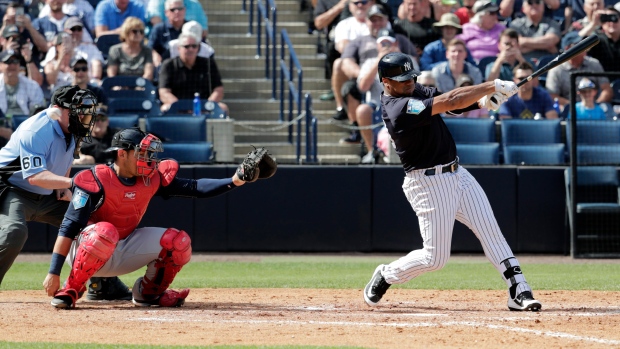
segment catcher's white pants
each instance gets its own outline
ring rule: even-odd
[[[441,269],[449,258],[455,219],[463,223],[472,230],[481,243],[485,254],[501,275],[505,269],[499,263],[514,256],[499,227],[485,193],[472,175],[464,168],[460,166],[454,173],[441,173],[441,168],[446,165],[440,165],[435,168],[435,175],[429,176],[424,175],[425,170],[414,170],[407,173],[402,187],[407,199],[418,217],[421,235],[423,240],[423,248],[413,251],[388,265],[383,269],[382,274],[388,283],[393,284],[404,283],[424,273]],[[512,259],[512,265],[519,265],[516,260]],[[502,276],[505,282],[510,286],[510,282]],[[529,288],[525,282],[524,287]]]

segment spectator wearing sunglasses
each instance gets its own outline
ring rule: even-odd
[[[165,12],[166,20],[155,25],[153,27],[149,34],[148,46],[153,49],[153,61],[155,66],[159,67],[163,60],[170,58],[170,47],[169,45],[170,41],[178,39],[178,38],[181,33],[184,23],[186,23],[185,17],[186,9],[183,0],[166,0],[165,5]]]
[[[467,24],[463,25],[463,33],[457,36],[464,41],[473,58],[478,61],[485,57],[495,56],[499,53],[498,44],[501,33],[506,27],[498,21],[498,15],[499,7],[489,0],[478,0],[474,5],[473,10],[475,14]]]
[[[500,119],[549,119],[556,119],[559,117],[553,105],[553,100],[547,91],[539,86],[538,78],[535,78],[520,87],[517,94],[510,97],[505,103],[501,104],[499,111],[499,115]],[[526,62],[516,66],[513,71],[513,81],[517,83],[531,75],[533,72],[533,66]]]
[[[40,85],[43,83],[43,76],[39,71],[38,64],[33,59],[33,52],[32,50],[34,46],[30,41],[30,39],[25,39],[21,34],[18,27],[15,25],[6,25],[2,31],[2,38],[3,40],[2,51],[12,50],[16,52],[20,53],[20,71],[24,73],[28,77],[36,82]]]
[[[555,20],[544,17],[544,10],[545,6],[542,0],[528,0],[523,3],[522,9],[525,17],[515,19],[511,22],[510,27],[519,33],[519,40],[521,51],[524,57],[533,62],[537,62],[539,58],[545,55],[554,54],[558,54],[558,46],[561,36],[560,26]]]
[[[607,6],[601,16],[601,31],[597,32],[600,42],[589,50],[589,55],[599,60],[605,71],[620,71],[620,48],[620,12],[612,6]]]
[[[121,43],[110,47],[108,56],[107,73],[107,77],[122,76],[137,76],[152,81],[154,72],[154,67],[152,59],[152,49],[144,44],[145,30],[144,24],[139,18],[133,17],[128,17],[121,27],[120,35]]]
[[[103,57],[100,51],[92,43],[83,42],[83,35],[84,27],[82,21],[76,17],[69,17],[64,23],[64,32],[68,35],[70,39],[67,43],[68,47],[70,45],[72,49],[70,58],[81,57],[88,61],[89,75],[93,82],[98,84],[102,78],[103,68]],[[44,68],[47,64],[47,63],[54,60],[56,56],[56,46],[52,46],[41,64]]]
[[[17,12],[23,10],[23,5],[16,2],[9,3],[9,4],[3,17],[2,28],[0,28],[3,33],[8,26],[15,26],[18,28],[19,38],[23,42],[29,42],[33,45],[31,58],[35,65],[38,65],[40,61],[40,52],[46,52],[48,48],[48,44],[45,37],[35,28],[28,15],[18,15]],[[39,80],[42,81],[42,76]]]
[[[91,91],[97,98],[98,104],[108,105],[108,101],[107,97],[104,92],[101,88],[94,84],[89,83],[88,62],[86,58],[78,56],[72,59],[70,66],[72,70],[71,72],[72,78],[72,84],[80,87],[80,89],[87,89]]]
[[[94,18],[94,8],[88,1],[84,0],[67,0],[62,6],[62,12],[67,15],[71,17],[77,17],[84,23],[85,27],[91,36],[94,36],[95,31]],[[50,11],[50,6],[46,4],[39,13],[38,17],[41,18],[49,15]]]
[[[19,63],[20,59],[19,54],[11,50],[0,53],[0,110],[6,115],[30,115],[30,110],[36,107],[44,104],[43,92],[38,83],[24,76],[19,73],[20,67]]]
[[[182,32],[193,36],[199,44],[198,53],[199,57],[209,58],[214,54],[214,50],[211,46],[204,42],[201,42],[202,34],[202,28],[198,22],[194,21],[189,21],[184,24],[182,28]],[[171,40],[169,44],[170,48],[170,58],[179,57],[179,40],[177,39],[175,40]]]
[[[208,20],[205,9],[204,9],[199,1],[195,0],[181,0],[180,3],[176,0],[171,0],[175,2],[174,6],[167,5],[172,1],[170,0],[149,0],[146,11],[147,22],[152,27],[160,23],[170,21],[167,11],[177,12],[181,13],[186,21],[195,21],[199,23],[203,30],[202,38],[207,38],[208,34]]]
[[[109,34],[121,35],[121,27],[128,17],[135,17],[144,23],[145,21],[145,10],[142,1],[130,0],[103,0],[96,6],[95,13],[95,27],[96,37]]]
[[[198,56],[199,42],[193,35],[186,33],[182,33],[179,37],[179,56],[165,60],[162,64],[160,71],[158,89],[160,100],[162,103],[162,111],[168,110],[171,104],[180,99],[193,99],[195,93],[199,93],[202,101],[206,100],[217,102],[224,111],[228,114],[228,107],[222,101],[224,94],[224,88],[219,70],[213,56],[206,58]]]
[[[64,23],[71,17],[64,13],[62,7],[66,0],[46,0],[46,2],[49,6],[50,10],[48,15],[43,17],[38,18],[33,21],[33,25],[40,34],[47,40],[45,49],[43,49],[37,44],[37,40],[33,37],[35,45],[39,48],[42,53],[46,53],[52,46],[55,46],[54,41],[57,34],[64,31]],[[92,43],[93,39],[88,31],[82,31],[82,41]]]
[[[501,17],[515,19],[523,16],[522,9],[523,4],[525,0],[500,0],[496,2],[500,6],[499,14]],[[544,4],[544,16],[553,20],[554,16],[554,12],[562,6],[568,6],[567,1],[569,4],[571,0],[541,0]]]

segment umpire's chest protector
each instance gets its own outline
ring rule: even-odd
[[[98,165],[93,170],[97,180],[104,190],[103,203],[91,216],[89,224],[105,221],[111,223],[117,228],[120,239],[124,239],[134,231],[139,224],[148,207],[150,201],[160,187],[160,175],[158,171],[151,178],[150,185],[146,186],[139,177],[134,185],[128,186],[121,183],[117,176],[110,167],[103,165]]]

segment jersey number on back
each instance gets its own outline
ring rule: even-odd
[[[26,170],[32,167],[36,168],[42,166],[42,161],[41,157],[37,156],[33,156],[35,157],[30,157],[22,158],[22,162],[21,166],[23,170]]]

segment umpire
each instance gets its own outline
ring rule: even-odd
[[[385,88],[381,97],[383,119],[406,173],[402,188],[418,219],[424,246],[387,265],[379,265],[364,290],[364,298],[367,304],[373,306],[378,303],[391,284],[404,283],[424,273],[441,269],[449,259],[454,223],[455,219],[469,227],[480,241],[486,256],[498,271],[508,287],[508,309],[520,311],[539,311],[542,304],[533,298],[532,291],[521,271],[520,266],[499,228],[485,193],[474,178],[467,170],[459,165],[455,142],[439,114],[443,113],[457,114],[482,107],[497,110],[500,104],[519,90],[514,82],[498,80],[452,90],[444,94],[415,82],[419,73],[413,70],[413,63],[410,57],[401,53],[389,53],[382,57],[378,64],[379,77]]]

